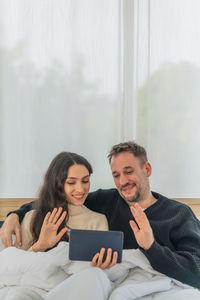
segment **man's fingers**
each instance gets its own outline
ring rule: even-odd
[[[149,224],[149,222],[146,216],[146,215],[142,209],[139,204],[135,203],[137,204],[134,204],[134,208],[132,205],[130,208],[133,216],[135,220],[140,228],[146,226],[150,225]]]
[[[20,228],[17,228],[16,231],[16,241],[18,246],[21,246],[22,245],[21,238],[21,232]]]
[[[129,223],[134,233],[135,236],[139,231],[138,227],[134,221],[132,220],[130,220]]]
[[[4,228],[5,224],[3,224],[1,229],[0,232],[0,237],[2,241],[3,244],[6,248],[12,246],[12,231],[8,230],[5,230]]]
[[[138,213],[135,208],[136,207],[131,206],[130,209],[134,218],[140,228],[141,225],[141,219]]]
[[[5,236],[5,235],[1,237],[3,243],[6,248],[12,246],[12,235],[10,232],[9,234]]]
[[[2,226],[0,232],[0,236],[5,247],[13,246],[12,245],[12,234],[16,234],[17,229],[20,230],[19,218],[17,214],[13,213],[7,217]]]
[[[140,221],[145,225],[149,224],[148,218],[147,218],[145,213],[141,207],[138,203],[135,203],[135,208],[138,213]]]

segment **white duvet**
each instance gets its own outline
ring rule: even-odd
[[[71,275],[91,266],[89,262],[71,262],[68,258],[68,243],[64,242],[60,242],[57,247],[47,252],[34,252],[26,251],[12,247],[7,248],[0,251],[0,300],[2,300],[1,296],[1,292],[11,286],[25,286],[36,290],[41,290],[43,295]],[[112,300],[154,299],[163,300],[185,300],[189,298],[192,300],[200,299],[200,291],[199,291],[165,276],[154,270],[153,270],[145,256],[138,250],[123,250],[123,262],[105,271],[108,277],[112,281],[113,291],[109,299]]]

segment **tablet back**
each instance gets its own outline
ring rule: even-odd
[[[120,263],[122,259],[123,241],[123,232],[117,231],[108,231],[86,230],[81,230],[71,229],[69,239],[69,259],[72,260],[87,261],[91,261],[95,254],[100,251],[101,247],[106,249],[110,248],[114,251],[118,251],[118,258],[117,262]],[[104,255],[104,259],[105,257],[107,255]]]

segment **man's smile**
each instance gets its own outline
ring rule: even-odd
[[[127,184],[122,187],[121,187],[120,191],[121,189],[121,192],[128,192],[132,191],[132,189],[137,185],[134,183],[129,183]]]

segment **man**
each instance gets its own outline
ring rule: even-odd
[[[195,216],[190,208],[184,204],[169,199],[161,195],[150,190],[149,177],[151,174],[151,166],[147,159],[147,155],[144,148],[133,142],[126,142],[113,146],[108,156],[111,169],[115,184],[117,189],[98,190],[89,194],[84,205],[93,210],[105,214],[107,218],[110,230],[118,230],[124,232],[124,249],[134,249],[139,248],[147,258],[154,269],[168,276],[200,289],[200,222]],[[18,210],[9,215],[3,226],[0,234],[3,241],[7,246],[11,244],[11,234],[15,232],[18,243],[20,242],[20,229],[19,220],[20,223],[25,213],[32,208],[32,203],[23,206]]]

